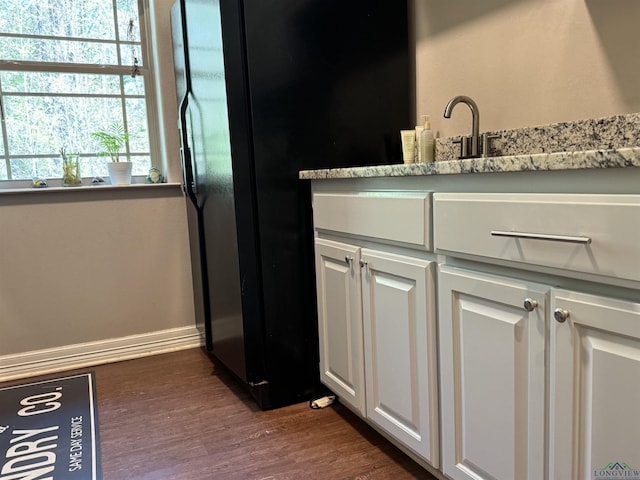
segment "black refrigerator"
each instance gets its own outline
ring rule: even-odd
[[[227,367],[248,389],[262,409],[274,408],[307,399],[320,390],[310,182],[297,179],[299,170],[401,163],[400,130],[412,127],[409,63],[407,3],[403,0],[178,0],[171,11],[184,182],[188,205],[197,320],[213,358]]]

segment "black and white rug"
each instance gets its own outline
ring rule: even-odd
[[[0,389],[0,480],[13,480],[54,478],[58,480],[101,480],[95,385],[95,375],[91,372],[43,381],[29,383]]]

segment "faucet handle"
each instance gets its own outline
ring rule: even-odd
[[[482,157],[488,157],[490,156],[491,144],[491,140],[493,139],[500,138],[500,135],[494,134],[490,134],[485,132],[481,135],[482,141]]]
[[[465,136],[461,136],[460,138],[452,141],[452,143],[456,144],[460,144],[460,153],[458,158],[461,159],[468,158],[469,156],[471,141],[471,137]]]

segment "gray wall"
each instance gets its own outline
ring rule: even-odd
[[[92,342],[98,342],[177,329],[183,334],[195,327],[190,259],[186,216],[185,199],[179,185],[144,190],[140,189],[97,190],[60,192],[41,190],[36,192],[0,194],[0,372],[23,354]],[[152,6],[157,19],[151,32],[158,41],[156,48],[157,91],[161,138],[163,171],[168,172],[170,181],[180,182],[180,174],[169,12],[173,0],[154,0]]]
[[[480,127],[482,131],[519,128],[568,121],[602,117],[640,111],[640,61],[637,22],[640,17],[640,3],[635,0],[618,0],[611,2],[595,0],[457,0],[453,3],[435,0],[412,0],[415,18],[417,115],[430,113],[433,127],[443,138],[469,133],[471,127],[469,108],[457,106],[450,120],[443,119],[444,107],[451,97],[461,94],[469,95],[478,103],[481,114]]]

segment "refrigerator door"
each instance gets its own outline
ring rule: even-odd
[[[181,145],[180,152],[182,164],[183,185],[187,198],[186,208],[189,231],[189,237],[194,295],[194,310],[197,327],[201,334],[205,338],[207,349],[211,350],[211,336],[208,310],[209,305],[206,273],[206,269],[201,268],[206,257],[203,238],[204,234],[201,218],[201,211],[195,185],[189,145],[191,136],[190,121],[188,108],[191,86],[186,38],[184,34],[184,2],[177,2],[172,6],[170,14],[173,48],[174,67],[178,108],[179,112],[178,124]]]
[[[235,214],[235,199],[228,119],[219,4],[218,0],[185,0],[186,35],[191,84],[191,93],[189,99],[189,114],[191,129],[190,153],[194,168],[194,180],[200,204],[204,246],[206,257],[204,265],[208,279],[209,315],[212,353],[243,381],[247,381],[241,295],[241,286]]]

